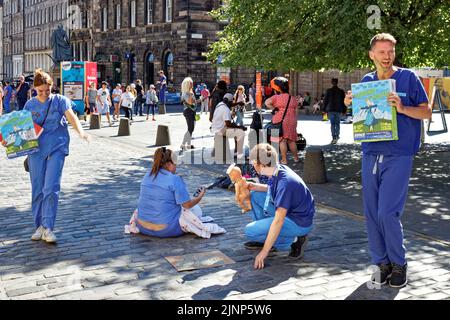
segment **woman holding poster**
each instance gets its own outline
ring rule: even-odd
[[[80,123],[71,108],[72,104],[71,100],[64,96],[57,94],[50,94],[53,81],[51,77],[40,69],[37,69],[34,76],[34,87],[37,92],[37,96],[27,101],[23,109],[32,112],[33,121],[44,129],[39,138],[39,151],[29,155],[28,160],[32,191],[32,209],[36,230],[30,239],[35,240],[43,240],[49,243],[55,243],[57,239],[53,232],[56,218],[62,173],[65,158],[69,153],[69,144],[70,140],[67,120],[83,140],[90,141],[90,136],[84,132]]]

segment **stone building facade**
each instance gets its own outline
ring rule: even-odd
[[[24,4],[23,0],[4,0],[3,5],[3,72],[3,78],[6,79],[11,80],[23,72],[23,4]]]
[[[67,33],[69,25],[67,24],[68,10],[68,0],[24,0],[25,4],[24,21],[25,28],[24,37],[25,50],[24,51],[24,75],[33,74],[36,68],[42,68],[44,71],[51,72],[54,64],[50,56],[54,55],[51,45],[51,38],[53,31],[57,29],[58,25],[62,24]]]
[[[207,13],[221,5],[221,1],[212,0],[91,0],[86,1],[70,0],[70,4],[81,6],[86,21],[82,28],[72,32],[71,39],[76,58],[83,57],[98,63],[99,79],[104,80],[109,80],[113,82],[129,83],[140,78],[146,86],[158,80],[157,71],[164,70],[170,83],[178,88],[184,77],[191,76],[195,82],[205,82],[212,86],[217,80],[217,66],[205,60],[205,55],[209,45],[217,40],[217,32],[223,28],[224,23],[216,21]],[[254,79],[254,71],[247,71],[247,73],[241,72],[232,78],[233,83],[246,75]]]
[[[3,79],[4,75],[3,68],[3,41],[0,41],[0,79]],[[3,0],[0,0],[0,35],[3,39]]]

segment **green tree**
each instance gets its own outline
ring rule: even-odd
[[[240,66],[270,69],[295,70],[299,71],[329,69],[335,68],[344,71],[373,66],[367,54],[371,37],[380,32],[392,33],[397,39],[397,59],[399,64],[409,67],[419,67],[423,66],[440,67],[450,64],[450,0],[387,0],[375,2],[371,0],[354,1],[346,0],[226,0],[222,7],[211,13],[216,19],[230,21],[219,35],[218,41],[211,45],[207,58],[214,62],[219,55],[223,55],[223,65],[228,66]]]

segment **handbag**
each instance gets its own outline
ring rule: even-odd
[[[252,121],[250,125],[250,128],[256,130],[260,130],[263,128],[262,123],[262,116],[260,111],[259,110],[255,110],[252,116]]]
[[[271,136],[271,130],[278,130],[278,137],[282,137],[283,135],[283,127],[282,125],[285,117],[291,100],[291,96],[289,96],[288,102],[286,107],[281,121],[277,123],[272,123],[274,122],[269,123],[268,127],[266,128],[270,129],[268,131],[268,136]]]
[[[53,101],[53,97],[50,99],[49,106],[46,113],[43,121],[41,125],[39,126],[43,127],[48,115],[50,109]],[[24,164],[24,170],[27,172],[29,172],[29,165],[28,160],[29,156],[27,156],[24,160],[23,166]]]
[[[306,140],[301,133],[298,133],[297,136],[296,144],[298,152],[299,151],[301,151],[305,149],[307,144]]]

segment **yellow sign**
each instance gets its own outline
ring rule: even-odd
[[[446,77],[444,78],[429,78],[428,95],[428,96],[431,100],[433,89],[433,87],[436,86],[436,89],[440,91],[441,100],[443,107],[444,110],[450,110],[450,77]],[[434,105],[434,109],[438,109],[438,105]]]

